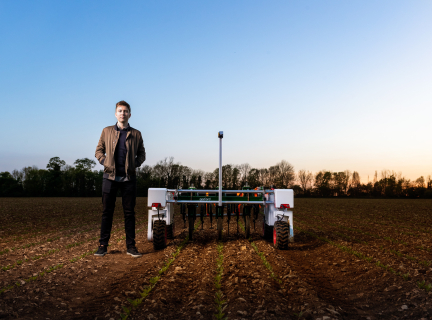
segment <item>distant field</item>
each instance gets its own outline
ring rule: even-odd
[[[178,212],[175,217],[176,228],[175,237],[164,250],[154,251],[152,243],[147,241],[147,198],[137,198],[137,247],[145,255],[139,259],[130,258],[126,253],[121,197],[117,201],[117,205],[108,255],[102,258],[93,257],[93,253],[98,244],[102,206],[100,198],[0,198],[0,318],[70,319],[77,318],[119,319],[124,307],[131,309],[129,319],[147,319],[150,313],[154,319],[212,319],[217,310],[215,302],[215,279],[218,263],[222,263],[221,291],[225,300],[224,312],[228,319],[351,319],[431,319],[432,312],[432,200],[295,199],[294,214],[295,241],[287,251],[278,251],[260,236],[262,221],[261,214],[250,239],[245,239],[240,218],[240,226],[233,217],[229,225],[225,220],[223,246],[218,247],[215,219],[211,230],[208,216],[205,218],[203,230],[198,217],[193,240],[186,242],[177,255],[173,255],[188,235]],[[140,293],[151,290],[134,309],[130,301],[141,298]],[[173,257],[166,270],[160,271],[169,261]],[[151,285],[156,276],[160,277],[155,285]]]

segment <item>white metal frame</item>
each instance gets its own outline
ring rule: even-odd
[[[166,225],[171,225],[174,221],[174,208],[173,203],[169,201],[173,199],[173,192],[167,192],[167,188],[149,188],[148,197],[148,206],[152,208],[148,210],[148,226],[147,237],[149,241],[153,241],[153,221],[160,219],[166,221]],[[159,203],[162,207],[159,207],[159,218],[158,215],[158,208],[151,206],[155,203]]]
[[[259,204],[264,206],[265,223],[270,226],[274,226],[274,223],[279,220],[283,220],[289,223],[290,229],[290,242],[294,242],[293,213],[290,209],[294,208],[294,194],[292,189],[253,190],[222,190],[222,144],[223,132],[219,131],[218,135],[219,141],[219,186],[218,190],[187,190],[177,189],[155,188],[149,188],[148,199],[148,206],[153,208],[148,211],[148,240],[153,241],[153,220],[160,219],[165,220],[167,225],[170,225],[173,220],[174,209],[173,206],[174,203],[185,203],[218,204],[219,207],[225,204]],[[222,193],[262,193],[264,196],[262,201],[222,201]],[[202,200],[176,200],[175,196],[181,193],[218,193],[218,201],[208,200],[204,195]],[[152,205],[156,203],[160,204],[159,210],[159,219],[158,217],[158,208]]]

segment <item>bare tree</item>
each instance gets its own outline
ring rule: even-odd
[[[262,186],[269,186],[270,184],[270,177],[269,170],[265,168],[259,170],[259,178]]]
[[[360,184],[360,177],[358,172],[354,171],[352,175],[352,186],[357,188]]]
[[[241,185],[245,185],[247,181],[248,174],[251,168],[251,167],[248,163],[244,163],[239,166],[240,176]]]
[[[420,177],[416,179],[415,184],[418,188],[424,188],[425,180],[423,176],[420,176]]]
[[[309,186],[311,186],[313,179],[313,174],[310,172],[303,169],[298,171],[298,177],[299,181],[304,193],[309,189]]]
[[[294,181],[295,177],[294,167],[291,164],[284,160],[283,160],[276,165],[279,167],[279,170],[281,187],[283,188],[291,186],[292,182]]]
[[[19,171],[15,169],[12,172],[12,177],[16,180],[20,179],[22,182],[24,179],[24,173],[23,171]]]
[[[349,170],[345,170],[344,172],[344,176],[342,182],[343,187],[345,194],[347,194],[350,187],[351,181],[352,181],[351,177],[352,175],[350,171]]]

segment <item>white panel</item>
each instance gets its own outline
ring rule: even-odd
[[[152,203],[160,203],[162,207],[165,207],[166,205],[166,197],[167,189],[165,188],[149,188],[148,191],[148,207],[152,207]]]
[[[280,208],[282,204],[286,204],[289,205],[289,208],[294,208],[294,194],[292,189],[275,189],[274,192],[274,198],[275,206],[276,208]]]

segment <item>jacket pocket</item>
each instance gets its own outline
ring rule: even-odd
[[[110,174],[114,172],[115,167],[113,166],[104,166],[104,172],[108,174]]]

